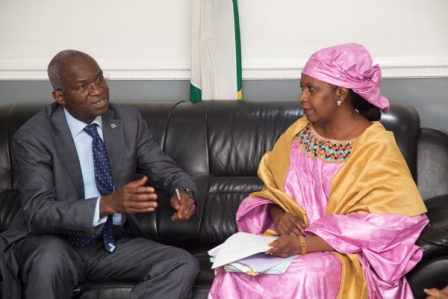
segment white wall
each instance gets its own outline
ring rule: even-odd
[[[243,80],[296,79],[300,77],[300,71],[309,56],[318,49],[340,43],[357,42],[364,45],[383,69],[384,78],[419,78],[448,77],[448,0],[340,0],[336,1],[320,0],[239,0],[243,65]],[[74,48],[91,54],[114,79],[137,80],[180,80],[189,78],[190,50],[191,0],[22,0],[0,0],[0,80],[46,80],[46,67],[51,58],[60,50]]]

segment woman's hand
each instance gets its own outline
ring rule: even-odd
[[[302,254],[302,247],[300,243],[300,239],[296,236],[290,235],[282,235],[268,245],[273,247],[271,248],[264,253],[275,255],[283,258],[288,257],[294,255],[298,255]],[[305,238],[306,253],[321,252],[332,252],[336,250],[319,236],[309,236]],[[444,296],[440,298],[445,298]]]
[[[271,213],[276,229],[277,233],[280,235],[299,236],[303,236],[303,231],[305,228],[305,224],[300,218],[296,217],[289,213],[284,212],[282,208],[277,205],[273,205],[271,208]]]
[[[273,247],[264,253],[274,255],[279,257],[284,258],[295,255],[301,254],[302,250],[298,236],[286,235],[282,235],[268,245]]]

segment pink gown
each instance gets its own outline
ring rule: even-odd
[[[331,186],[332,178],[344,163],[329,163],[321,159],[313,159],[304,153],[294,139],[291,145],[290,161],[284,185],[284,191],[300,205],[307,212],[309,226],[305,231],[305,236],[318,235],[331,245],[337,252],[345,254],[356,253],[364,270],[364,275],[368,288],[369,298],[413,298],[410,288],[403,276],[412,269],[421,258],[422,252],[415,242],[428,221],[425,215],[410,217],[403,215],[377,214],[324,215]],[[340,288],[342,269],[341,261],[330,252],[316,252],[297,257],[283,275],[260,274],[256,276],[240,273],[226,272],[223,267],[215,268],[215,278],[208,299],[227,298],[243,298],[247,299],[264,298],[305,298],[309,299],[336,298]],[[240,205],[236,218],[239,231],[262,235],[267,229],[275,229],[270,213],[271,200],[248,197]]]

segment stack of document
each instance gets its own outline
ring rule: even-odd
[[[238,232],[230,237],[222,244],[214,248],[208,252],[211,257],[212,269],[217,267],[224,266],[226,271],[231,272],[243,272],[252,275],[257,275],[261,273],[266,274],[283,274],[286,270],[292,261],[297,255],[286,258],[282,258],[264,254],[271,247],[267,245],[279,237],[271,236],[255,235],[242,232]]]

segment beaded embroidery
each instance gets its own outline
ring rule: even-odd
[[[298,145],[307,155],[314,159],[319,158],[327,162],[343,162],[347,161],[351,153],[353,141],[343,141],[343,142],[332,140],[327,140],[323,139],[315,134],[311,128],[309,123],[305,128],[300,131],[295,137]]]

